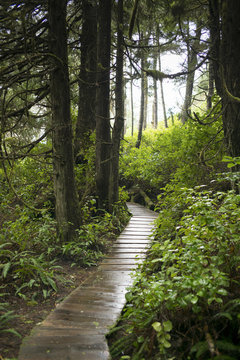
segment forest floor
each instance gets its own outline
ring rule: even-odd
[[[61,277],[64,278],[64,282],[58,282],[58,293],[52,293],[51,297],[43,301],[35,302],[27,302],[20,298],[15,296],[10,297],[8,301],[12,309],[17,316],[10,325],[13,328],[21,335],[21,338],[10,333],[1,334],[0,341],[0,360],[10,360],[17,359],[20,346],[24,337],[28,336],[33,328],[39,323],[43,321],[50,312],[55,308],[56,304],[63,300],[67,295],[80,285],[95,271],[97,271],[97,267],[86,268],[82,268],[75,266],[71,268],[71,263],[65,262],[58,263],[62,268],[60,272]]]

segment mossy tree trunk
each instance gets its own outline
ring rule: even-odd
[[[81,65],[79,79],[79,90],[78,113],[76,128],[74,149],[77,163],[82,161],[81,157],[78,152],[89,147],[90,137],[96,126],[96,108],[95,110],[96,102],[96,77],[97,55],[97,6],[95,1],[84,0],[82,4],[82,22],[81,45]]]
[[[121,137],[124,127],[124,95],[123,64],[124,60],[123,55],[123,48],[124,44],[123,33],[123,0],[118,0],[118,13],[117,36],[117,47],[116,70],[116,76],[115,99],[115,120],[112,134],[112,138],[111,159],[109,192],[110,206],[110,211],[112,211],[112,205],[119,200],[119,153]]]
[[[98,34],[97,77],[96,118],[96,186],[98,201],[98,208],[108,210],[109,208],[109,197],[110,163],[111,144],[110,121],[110,116],[109,112],[110,106],[110,61],[111,39],[111,10],[112,0],[103,0],[99,3],[98,16]]]
[[[57,222],[59,238],[63,241],[70,241],[75,234],[76,227],[78,228],[80,220],[78,215],[78,205],[75,186],[74,175],[72,139],[73,141],[70,111],[70,100],[69,81],[68,66],[67,43],[66,20],[66,10],[67,0],[48,0],[49,24],[49,47],[50,59],[52,67],[50,77],[51,107],[52,107],[53,149],[53,171],[55,199],[55,213]]]
[[[236,157],[240,156],[240,76],[240,27],[240,1],[236,0],[222,0],[222,36],[221,57],[220,68],[222,65],[221,78],[222,82],[223,106],[223,121],[224,131],[228,152],[230,156]]]

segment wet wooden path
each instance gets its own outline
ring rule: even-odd
[[[110,359],[108,348],[105,336],[110,326],[114,324],[118,318],[125,303],[125,294],[128,288],[133,282],[131,275],[132,270],[138,266],[137,264],[144,258],[146,250],[150,240],[149,236],[153,227],[153,221],[156,217],[155,213],[138,204],[128,203],[129,210],[133,214],[127,226],[115,242],[111,251],[105,258],[94,274],[90,275],[88,279],[71,293],[64,301],[60,303],[52,313],[39,325],[34,329],[29,337],[25,338],[21,347],[18,359],[23,360],[105,360]]]

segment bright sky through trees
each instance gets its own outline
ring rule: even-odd
[[[164,79],[163,84],[164,97],[166,106],[167,116],[170,116],[171,112],[174,113],[180,113],[184,101],[185,87],[185,81],[181,81],[181,79],[171,80],[173,79]],[[161,59],[162,71],[167,73],[172,74],[176,73],[182,70],[181,66],[184,61],[184,57],[180,55],[168,53],[169,54],[162,55]],[[137,129],[139,119],[140,103],[140,79],[136,79],[133,83],[134,112],[135,129]],[[149,76],[148,81],[149,88],[148,93],[149,94],[148,101],[148,117],[147,121],[148,125],[151,123],[152,119],[153,85],[152,77],[151,79]],[[131,112],[130,107],[130,81],[127,85],[126,108],[126,116],[128,127],[130,127]],[[160,94],[160,84],[158,81],[158,102],[159,124],[163,124],[163,111],[161,103]]]

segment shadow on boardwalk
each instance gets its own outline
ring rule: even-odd
[[[156,217],[155,213],[137,204],[128,203],[128,207],[133,215],[127,226],[117,239],[111,251],[100,265],[96,273],[92,275],[80,286],[76,289],[61,303],[56,308],[41,324],[34,329],[29,337],[25,338],[20,349],[19,360],[46,360],[50,359],[61,360],[105,360],[110,359],[108,348],[105,336],[109,327],[115,323],[119,316],[125,303],[125,296],[126,290],[132,283],[131,272],[144,257],[149,240],[149,236],[153,227],[153,221]]]

